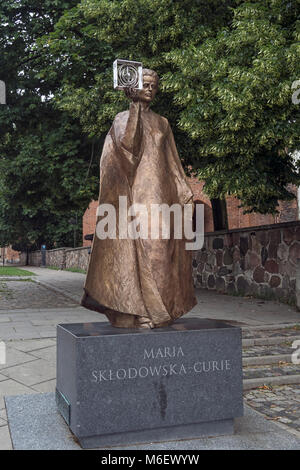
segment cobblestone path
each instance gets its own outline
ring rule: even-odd
[[[31,281],[0,281],[0,315],[1,317],[1,312],[10,310],[32,308],[32,309],[41,308],[57,308],[75,305],[75,302],[58,293],[46,288],[43,286]]]
[[[267,338],[286,337],[290,338],[292,336],[300,336],[300,324],[294,326],[290,328],[277,329],[273,329],[267,330],[268,329],[256,330],[244,330],[243,333],[243,339],[260,338]]]
[[[249,405],[258,411],[264,414],[269,419],[280,422],[300,432],[300,384],[292,384],[294,385],[271,386],[267,386],[253,390],[244,393],[244,397],[248,405]]]
[[[295,351],[292,347],[292,345],[293,341],[286,341],[288,342],[277,344],[279,345],[265,346],[267,345],[261,346],[256,346],[250,347],[246,349],[243,349],[243,357],[257,357],[269,355],[275,355],[290,354],[290,355]]]
[[[271,377],[275,377],[300,374],[300,365],[293,364],[289,364],[282,361],[282,365],[269,365],[259,366],[243,367],[243,379],[264,378]]]

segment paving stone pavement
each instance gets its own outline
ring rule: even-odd
[[[297,431],[300,431],[300,384],[294,384],[292,385],[287,385],[268,387],[257,389],[244,393],[244,398],[250,406],[267,416],[268,419],[282,423]]]
[[[244,358],[245,357],[258,357],[268,355],[278,355],[287,354],[291,355],[294,351],[292,347],[292,342],[288,342],[286,343],[282,343],[277,345],[269,346],[255,346],[243,349],[242,353]]]
[[[38,308],[58,308],[67,306],[76,305],[76,302],[69,299],[59,293],[55,293],[42,285],[29,281],[17,281],[14,280],[10,281],[0,281],[0,316],[2,311],[29,308],[33,309]]]
[[[300,322],[299,320],[299,325],[296,325],[290,328],[264,330],[266,329],[260,330],[248,330],[244,331],[243,338],[247,339],[254,338],[259,338],[266,337],[270,338],[283,337],[300,336]]]
[[[47,268],[33,267],[29,266],[28,269],[36,275],[32,278],[41,283],[45,286],[55,289],[56,293],[60,293],[79,303],[83,293],[83,287],[86,275],[81,273],[76,273],[68,271],[48,269]]]
[[[6,343],[6,364],[0,364],[0,449],[12,449],[3,397],[10,395],[28,394],[52,392],[55,390],[56,339],[56,324],[63,323],[106,321],[106,318],[79,306],[85,275],[63,271],[56,271],[43,268],[29,268],[29,270],[36,273],[36,280],[41,283],[14,281],[0,281],[0,339]],[[291,307],[274,302],[263,302],[259,300],[220,295],[212,291],[198,291],[198,305],[187,315],[192,317],[213,318],[228,321],[249,329],[243,329],[243,338],[287,337],[287,342],[269,346],[252,346],[248,348],[248,356],[265,353],[270,354],[270,347],[274,354],[289,354],[291,350],[290,336],[299,336],[300,314]],[[258,411],[300,433],[300,424],[297,410],[299,406],[299,385],[293,385],[253,390],[244,393],[245,401]],[[280,402],[280,410],[272,405]],[[288,329],[281,328],[283,323]]]
[[[52,338],[56,337],[56,325],[59,323],[68,323],[105,321],[105,318],[96,313],[74,304],[74,307],[45,309],[22,309],[11,311],[5,311],[5,315],[0,314],[0,340],[8,341],[20,339]]]
[[[249,366],[243,368],[243,379],[259,378],[280,376],[289,375],[293,375],[300,374],[300,365],[294,364],[287,364],[283,363],[282,366],[278,365],[272,365],[256,366]]]
[[[203,318],[207,318],[231,321],[241,325],[249,326],[268,325],[273,325],[285,323],[300,322],[300,312],[298,312],[291,306],[274,301],[265,301],[248,297],[246,298],[219,294],[215,291],[203,290],[197,290],[198,304],[193,308],[189,314],[191,316],[199,316]],[[74,301],[79,303],[82,296],[85,278],[85,274],[53,270],[45,268],[27,266],[25,269],[29,270],[35,274],[34,278],[45,285],[54,289],[58,293],[62,293]]]

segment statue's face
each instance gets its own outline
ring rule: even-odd
[[[158,89],[158,85],[157,80],[153,77],[148,75],[144,75],[143,78],[143,89],[138,91],[138,96],[140,101],[143,101],[149,103],[153,100],[156,94]]]

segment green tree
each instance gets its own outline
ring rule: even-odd
[[[299,147],[299,108],[291,103],[291,84],[300,77],[299,44],[299,4],[297,0],[233,1],[214,0],[209,2],[200,0],[83,0],[76,7],[65,12],[55,26],[54,32],[47,35],[38,45],[47,57],[47,67],[43,70],[44,77],[62,75],[62,88],[55,98],[57,105],[79,119],[85,131],[92,137],[106,133],[115,114],[126,107],[123,94],[112,90],[112,63],[115,58],[125,58],[141,60],[145,66],[155,68],[161,77],[161,92],[153,109],[170,120],[180,152],[187,167],[191,166],[206,183],[205,190],[212,199],[231,194],[238,196],[245,210],[266,213],[275,211],[279,199],[290,199],[294,197],[287,189],[287,183],[299,184],[299,173],[291,156],[292,152]]]
[[[60,93],[56,94],[55,100],[59,108],[70,113],[80,120],[83,130],[91,136],[102,136],[106,134],[116,114],[129,106],[123,93],[114,91],[112,85],[112,63],[117,58],[140,59],[146,67],[154,68],[162,77],[171,68],[164,55],[174,48],[185,47],[189,44],[201,44],[207,35],[213,35],[232,18],[232,13],[228,8],[234,1],[210,0],[183,0],[179,1],[167,0],[99,0],[83,0],[75,7],[65,12],[55,26],[53,33],[47,35],[39,41],[38,47],[47,57],[47,65],[44,70],[43,77],[60,76],[62,87]],[[162,90],[152,109],[167,117],[175,129],[180,107]],[[188,136],[177,128],[176,137],[184,157],[189,154],[193,143]]]
[[[300,27],[299,18],[300,8],[298,1],[271,0],[263,2],[239,1],[234,11],[233,21],[226,28],[222,28],[215,37],[206,39],[200,46],[189,45],[185,50],[171,51],[166,57],[177,70],[176,74],[168,73],[164,75],[166,89],[173,93],[174,99],[181,107],[179,127],[199,144],[194,167],[198,169],[198,175],[206,181],[206,192],[213,198],[233,194],[240,198],[245,209],[266,213],[275,211],[279,199],[287,200],[294,197],[287,189],[287,183],[300,184],[299,172],[291,154],[299,148],[300,125],[299,114],[300,107],[293,105],[291,85],[300,75]]]
[[[39,73],[46,65],[47,57],[40,51],[36,49],[37,39],[53,30],[54,24],[66,9],[74,6],[77,2],[73,0],[64,1],[48,0],[41,3],[35,0],[2,1],[0,8],[0,45],[2,53],[0,59],[0,79],[5,81],[7,89],[7,106],[0,106],[0,228],[7,241],[21,246],[36,248],[45,242],[49,248],[58,245],[73,245],[73,228],[68,221],[77,216],[78,224],[77,231],[81,232],[81,217],[90,200],[97,193],[96,161],[90,158],[99,151],[101,144],[99,139],[89,139],[83,134],[78,121],[66,112],[56,109],[54,103],[54,97],[61,87],[60,76],[49,76],[44,80]]]

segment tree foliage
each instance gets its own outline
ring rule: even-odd
[[[92,171],[87,178],[91,156],[99,149],[100,143],[99,139],[92,141],[87,139],[75,118],[67,113],[56,108],[54,104],[54,97],[60,88],[60,77],[49,76],[45,79],[41,78],[40,72],[46,65],[47,58],[36,47],[38,38],[52,31],[54,24],[66,9],[75,5],[76,1],[63,1],[47,0],[42,3],[32,0],[2,1],[0,8],[0,42],[2,53],[0,59],[0,79],[5,81],[7,90],[7,106],[0,106],[0,220],[1,238],[8,243],[14,243],[24,247],[39,247],[41,243],[46,243],[49,248],[58,245],[73,245],[73,227],[68,221],[77,214],[82,215],[90,200],[97,192],[96,164],[94,160]],[[81,232],[81,222],[79,217],[77,230]]]
[[[92,136],[107,132],[114,115],[126,106],[124,96],[112,90],[112,63],[115,58],[140,59],[146,67],[154,68],[161,77],[161,92],[153,109],[166,116],[171,122],[180,153],[187,167],[191,166],[206,183],[205,190],[211,198],[224,197],[227,193],[238,196],[245,210],[266,213],[275,211],[279,199],[290,199],[294,197],[287,189],[288,183],[299,184],[299,174],[291,154],[299,145],[299,108],[291,103],[292,83],[300,76],[299,45],[299,3],[295,0],[237,1],[153,0],[82,0],[76,7],[65,12],[55,26],[55,30],[42,41],[43,48],[52,59],[51,74],[60,74],[56,64],[63,60],[62,91],[56,98],[58,105],[80,119],[83,129]],[[44,71],[44,77],[50,72],[47,67]]]
[[[141,60],[146,68],[155,68],[161,79],[161,90],[153,106],[154,111],[167,117],[173,128],[178,149],[187,169],[193,169],[205,183],[205,190],[211,198],[223,197],[227,194],[237,195],[246,211],[275,212],[278,199],[292,198],[287,188],[288,183],[299,184],[299,172],[290,154],[299,147],[299,106],[292,103],[292,83],[300,79],[299,20],[300,5],[296,0],[156,0],[69,0],[2,0],[0,8],[0,79],[6,81],[8,106],[0,106],[0,225],[2,238],[32,246],[45,241],[50,247],[56,244],[71,244],[74,229],[68,222],[71,217],[82,214],[90,199],[97,197],[98,163],[104,137],[116,113],[129,107],[125,95],[112,89],[112,63],[117,58]]]
[[[206,190],[211,198],[233,194],[239,197],[244,207],[264,213],[275,211],[278,199],[289,199],[293,197],[286,188],[288,183],[300,184],[299,175],[292,154],[299,146],[300,126],[299,107],[292,103],[292,84],[300,75],[300,43],[299,2],[271,0],[263,2],[238,2],[231,24],[221,29],[215,37],[210,37],[198,46],[189,45],[184,51],[178,49],[170,52],[165,57],[177,68],[177,74],[167,73],[164,77],[165,89],[172,93],[175,101],[181,108],[179,127],[199,143],[195,166],[198,170],[198,175],[206,181]]]

